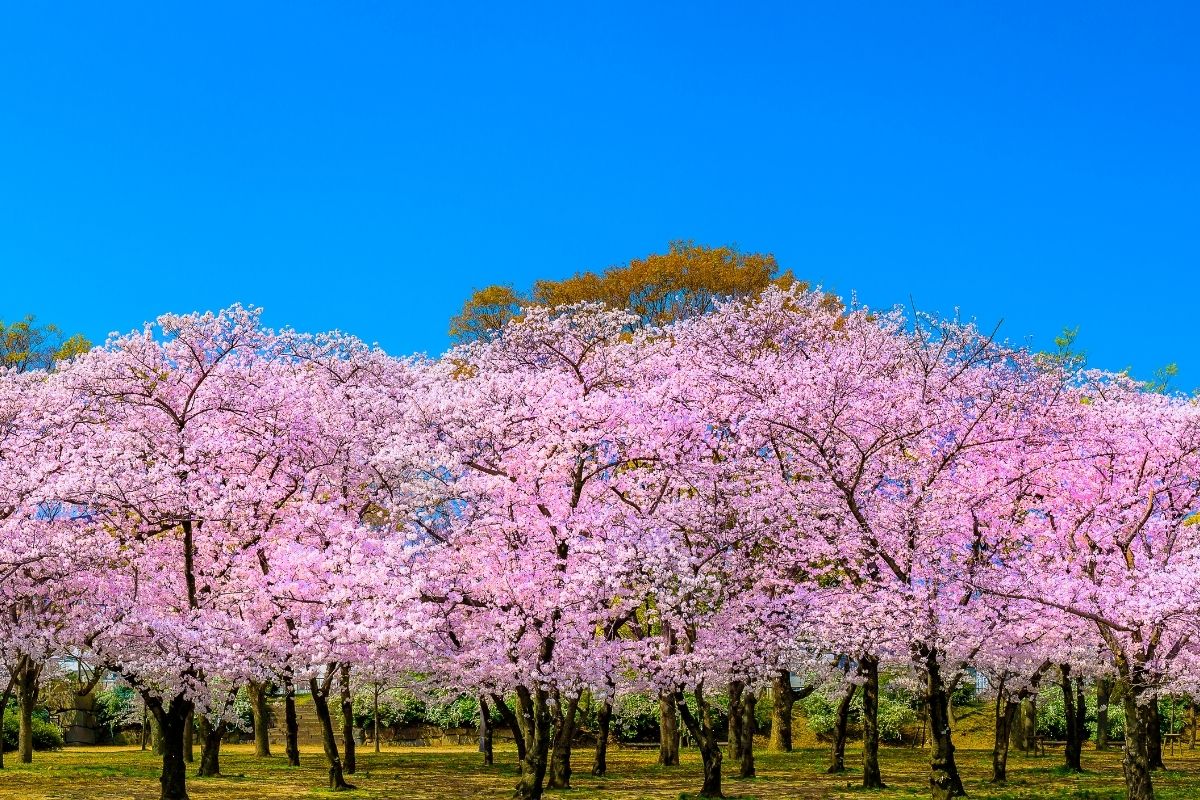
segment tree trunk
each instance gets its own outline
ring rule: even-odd
[[[752,691],[747,690],[742,693],[741,706],[741,724],[742,730],[739,740],[739,778],[750,778],[755,777],[756,773],[754,761],[753,740],[756,729],[755,711],[757,698]]]
[[[494,765],[493,733],[486,696],[480,695],[478,701],[480,717],[479,726],[479,750],[483,755],[483,765],[488,766]],[[378,740],[375,745],[378,749]],[[376,731],[378,729],[376,720]]]
[[[1033,699],[1022,697],[1016,707],[1016,714],[1013,718],[1013,726],[1009,730],[1009,741],[1012,746],[1028,756],[1033,749],[1033,737],[1034,723],[1037,719],[1037,711],[1033,709]]]
[[[1188,746],[1188,750],[1195,750],[1196,746],[1196,703],[1193,699],[1188,705],[1188,727],[1192,736],[1192,741]]]
[[[560,697],[555,704],[553,734],[553,745],[550,759],[548,787],[554,789],[569,789],[571,772],[570,761],[572,741],[575,733],[579,699],[578,694],[568,700],[564,709]]]
[[[1096,680],[1097,709],[1096,714],[1096,751],[1108,750],[1110,733],[1108,706],[1111,699],[1113,684],[1111,679],[1100,678]]]
[[[22,656],[21,665],[17,678],[17,691],[19,718],[19,732],[18,741],[19,759],[21,763],[31,763],[33,752],[33,714],[39,694],[39,680],[43,665],[35,663],[29,656]]]
[[[350,681],[350,664],[343,664],[340,671],[340,691],[342,722],[342,732],[344,748],[344,766],[346,774],[354,774],[356,770],[356,742],[354,733],[353,705]]]
[[[606,757],[613,707],[611,697],[606,697],[598,713],[598,726],[594,760],[591,771],[592,776],[605,776],[607,769]]]
[[[247,693],[250,704],[255,742],[255,756],[261,758],[270,757],[269,726],[270,714],[267,701],[268,685],[264,683],[250,682],[247,686]]]
[[[728,720],[728,735],[729,757],[736,762],[740,760],[742,750],[743,718],[742,696],[745,686],[744,682],[737,680],[731,680],[728,685],[728,699],[729,703]]]
[[[1165,769],[1165,765],[1162,759],[1162,722],[1158,694],[1149,696],[1149,713],[1146,724],[1146,737],[1149,766],[1152,770]]]
[[[679,766],[679,756],[680,734],[676,699],[674,695],[664,692],[660,692],[659,699],[660,716],[659,720],[660,734],[658,764],[664,766]]]
[[[4,691],[0,696],[0,732],[4,731],[4,719],[8,704],[11,698],[13,689],[15,684],[15,676],[11,676]],[[4,750],[2,738],[0,738],[0,769],[4,769],[3,750]]]
[[[323,681],[318,681],[315,677],[310,679],[310,687],[315,711],[321,726],[323,748],[329,765],[329,789],[336,791],[348,790],[355,788],[344,780],[342,764],[328,704],[328,691],[331,685],[332,675],[327,675]]]
[[[1011,730],[1021,705],[1021,701],[1008,695],[1004,690],[1004,683],[1002,680],[998,688],[995,715],[995,734],[993,750],[993,775],[991,780],[992,784],[1002,784],[1006,782],[1006,769]]]
[[[201,714],[197,721],[197,726],[201,739],[201,749],[200,766],[198,772],[198,777],[215,777],[220,775],[220,747],[227,728],[227,723],[223,720],[213,724],[206,715]]]
[[[295,688],[289,675],[284,701],[285,707],[285,749],[289,766],[294,767],[300,766],[300,758],[298,742],[298,721],[295,700]]]
[[[146,697],[147,704],[157,723],[161,745],[162,761],[162,772],[160,778],[161,791],[160,800],[189,800],[186,788],[186,767],[183,755],[184,727],[194,705],[181,694],[172,699],[168,706],[164,708],[162,700],[156,697]]]
[[[1082,731],[1080,724],[1080,717],[1076,709],[1075,694],[1069,664],[1060,664],[1060,684],[1063,695],[1064,711],[1066,726],[1066,740],[1064,750],[1064,765],[1067,770],[1077,772],[1082,771],[1081,763]]]
[[[686,698],[681,690],[674,694],[674,706],[692,736],[696,740],[701,754],[703,766],[703,784],[698,796],[706,798],[724,798],[721,786],[721,769],[722,755],[712,718],[711,711],[703,693],[703,686],[699,685],[693,693],[697,707],[697,713],[693,714],[686,704]]]
[[[1148,744],[1152,713],[1147,701],[1147,697],[1137,690],[1135,682],[1131,681],[1126,690],[1124,698],[1126,740],[1123,762],[1123,769],[1128,800],[1154,800]]]
[[[796,697],[791,685],[790,672],[782,669],[776,676],[772,685],[772,719],[770,739],[768,749],[774,752],[792,752],[792,716]]]
[[[156,755],[162,756],[164,752],[163,730],[157,716],[152,716],[151,721],[151,736],[152,752]]]
[[[966,795],[955,761],[949,713],[949,693],[941,676],[937,649],[922,647],[920,651],[926,673],[925,701],[929,710],[931,735],[933,748],[930,783],[933,800],[945,800]]]
[[[1076,718],[1075,725],[1078,735],[1078,744],[1080,751],[1088,737],[1087,732],[1086,720],[1087,712],[1086,706],[1085,685],[1084,679],[1079,676],[1075,676],[1075,710]],[[1082,771],[1082,765],[1079,770]]]
[[[523,767],[526,756],[526,746],[523,729],[517,716],[500,695],[492,694],[493,707],[498,711],[506,725],[512,733],[517,750],[518,767]]]
[[[827,775],[845,772],[844,758],[850,709],[853,697],[858,689],[857,684],[851,683],[845,689],[837,708],[832,742],[830,764],[826,771]]]
[[[194,711],[188,716],[184,726],[184,759],[186,763],[190,764],[194,762]]]
[[[531,689],[519,685],[516,690],[518,705],[517,717],[524,740],[524,757],[519,781],[514,790],[514,797],[518,800],[539,800],[543,793],[543,784],[548,764],[548,757],[551,735],[551,724],[547,691],[542,688]]]
[[[377,682],[373,688],[373,699],[372,716],[374,753],[380,753],[381,751],[379,716],[379,701],[381,689]],[[491,765],[491,728],[489,719],[488,727],[489,745],[487,764]],[[480,698],[481,707],[486,709],[482,695]]]
[[[887,788],[882,780],[879,762],[879,732],[878,719],[879,691],[878,658],[871,655],[862,655],[859,661],[858,671],[863,680],[863,789]]]

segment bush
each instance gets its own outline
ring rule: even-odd
[[[614,735],[621,741],[642,742],[657,741],[659,736],[659,705],[657,697],[648,693],[628,693],[615,698],[610,728]]]
[[[33,746],[36,751],[61,750],[64,744],[63,734],[60,728],[46,719],[44,710],[40,715],[35,714],[32,726]],[[17,706],[13,704],[6,711],[3,728],[3,746],[6,751],[17,750],[19,735],[19,722]]]
[[[443,728],[474,727],[478,724],[479,707],[477,697],[468,694],[441,690],[434,690],[422,698],[406,688],[392,688],[381,692],[379,699],[379,722],[382,727],[388,727],[426,724]],[[373,689],[365,686],[353,698],[353,712],[356,724],[368,728],[373,725]],[[503,719],[489,703],[489,716],[493,723],[499,723]]]
[[[421,724],[425,721],[426,705],[412,692],[403,688],[394,688],[381,692],[378,703],[379,724],[384,727]],[[373,690],[368,687],[357,693],[352,700],[354,717],[356,724],[367,727],[373,724]]]
[[[94,709],[98,723],[108,731],[109,737],[116,744],[120,729],[133,725],[142,725],[142,709],[140,701],[130,686],[117,684],[96,693]]]
[[[430,724],[443,728],[472,727],[478,724],[479,714],[479,707],[477,699],[471,695],[461,694],[454,695],[450,694],[440,695],[436,694],[426,706],[425,720]]]
[[[890,694],[881,693],[878,711],[878,723],[880,740],[893,744],[898,744],[902,742],[902,729],[917,723],[917,715],[905,697],[894,696]]]
[[[1037,710],[1038,732],[1051,739],[1065,739],[1066,733],[1065,711],[1061,689],[1058,685],[1048,685],[1037,696]],[[1169,732],[1170,720],[1174,720],[1175,732],[1182,731],[1188,710],[1187,700],[1175,698],[1173,710],[1171,698],[1159,697],[1160,729],[1164,734]],[[1122,740],[1125,733],[1125,712],[1119,688],[1114,691],[1108,703],[1109,739]],[[1093,687],[1088,687],[1085,692],[1087,737],[1094,742],[1096,731],[1096,695]]]
[[[916,722],[917,716],[906,694],[897,692],[880,691],[877,718],[880,740],[887,743],[900,743],[902,739],[902,729]],[[832,695],[818,691],[801,701],[809,727],[817,736],[822,738],[831,736],[836,723],[837,708],[843,690],[839,687]],[[855,693],[850,705],[849,724],[855,731],[861,730],[863,715],[862,688]]]

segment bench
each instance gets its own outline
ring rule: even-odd
[[[1065,748],[1067,742],[1059,740],[1049,740],[1041,736],[1037,736],[1034,741],[1034,754],[1040,756],[1046,754],[1047,748]]]

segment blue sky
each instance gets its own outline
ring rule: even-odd
[[[270,324],[351,331],[396,353],[445,348],[447,320],[472,288],[500,281],[517,285],[625,261],[683,239],[769,251],[798,275],[877,307],[900,303],[997,322],[1010,339],[1045,347],[1064,325],[1076,325],[1093,364],[1146,374],[1177,360],[1182,388],[1200,386],[1191,308],[1200,280],[1200,13],[1183,3],[666,3],[426,4],[295,2],[284,4],[12,4],[0,29],[0,319],[31,312],[98,339],[163,312],[215,308],[237,301],[264,306]]]

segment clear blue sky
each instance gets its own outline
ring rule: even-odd
[[[1146,374],[1168,361],[1180,362],[1182,388],[1200,386],[1192,310],[1200,276],[1200,14],[1188,3],[562,3],[168,3],[9,3],[0,27],[0,318],[32,312],[98,339],[163,312],[215,308],[236,301],[264,306],[270,324],[348,330],[398,353],[445,348],[447,320],[474,286],[565,275],[642,256],[680,238],[772,252],[799,275],[878,307],[901,302],[998,321],[1009,338],[1046,346],[1063,325],[1077,325],[1094,364]]]

